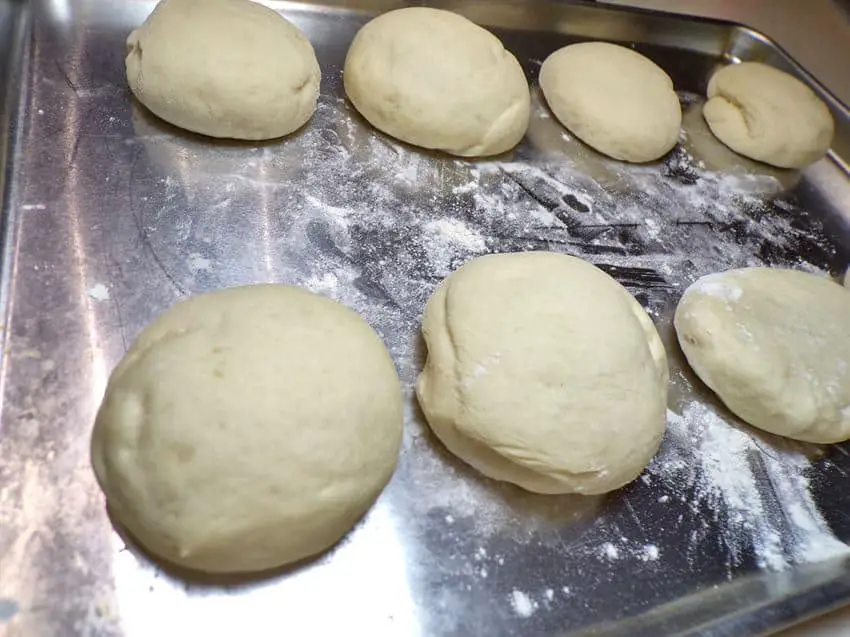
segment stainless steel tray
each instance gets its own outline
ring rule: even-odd
[[[841,162],[850,158],[849,112],[819,88],[839,123],[833,155],[800,174],[774,170],[736,157],[712,139],[698,113],[711,70],[735,58],[763,60],[810,79],[764,36],[736,25],[588,5],[471,0],[438,3],[495,28],[535,82],[540,61],[556,47],[586,37],[632,43],[670,72],[686,106],[685,137],[667,160],[648,166],[628,166],[602,158],[564,133],[536,96],[532,127],[524,144],[508,157],[476,163],[417,152],[370,130],[342,98],[341,67],[350,38],[370,15],[397,5],[373,0],[275,5],[309,34],[321,59],[324,76],[319,111],[306,128],[285,141],[261,145],[217,143],[178,131],[144,113],[129,97],[123,73],[124,38],[152,10],[152,1],[37,0],[0,3],[0,69],[7,126],[2,217],[3,400],[0,427],[0,636],[72,635],[516,635],[755,635],[769,632],[850,600],[850,574],[843,540],[850,540],[847,446],[798,446],[751,431],[718,406],[683,364],[670,328],[670,314],[684,285],[703,273],[754,262],[791,266],[840,275],[850,259],[850,184]],[[144,324],[184,295],[262,280],[302,284],[357,308],[381,333],[394,355],[408,395],[406,433],[398,474],[369,515],[333,552],[264,581],[190,580],[161,570],[113,532],[88,464],[88,435],[109,371]],[[427,431],[411,391],[424,354],[417,330],[423,303],[441,278],[476,253],[550,248],[583,256],[605,268],[626,285],[657,319],[672,361],[670,430],[658,457],[639,480],[607,498],[543,497],[485,480],[447,454]]]

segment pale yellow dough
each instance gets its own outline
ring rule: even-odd
[[[532,492],[597,494],[615,490],[638,476],[658,449],[665,428],[668,373],[665,350],[650,318],[626,290],[598,268],[577,258],[546,252],[488,255],[475,259],[447,278],[428,301],[421,326],[428,350],[427,362],[417,382],[417,396],[431,428],[449,450],[490,478],[514,483]]]
[[[293,25],[270,8],[248,0],[162,0],[142,26],[132,32],[127,40],[126,72],[129,87],[138,100],[159,117],[176,126],[212,137],[257,140],[277,138],[293,132],[306,123],[315,111],[321,75],[317,59],[309,40]]]
[[[733,150],[747,157],[782,168],[802,168],[822,157],[830,147],[834,131],[834,122],[826,105],[804,84],[793,76],[761,63],[748,62],[725,67],[713,75],[709,83],[703,113],[710,128],[717,138]]]
[[[516,59],[493,34],[460,15],[448,11],[423,7],[409,7],[388,12],[367,23],[357,34],[347,54],[344,70],[344,85],[347,96],[362,115],[376,128],[400,140],[418,146],[467,157],[495,155],[513,148],[525,135],[530,115],[530,92],[524,72]]]
[[[686,290],[676,310],[674,323],[679,342],[690,364],[703,382],[717,394],[730,410],[747,422],[768,432],[808,442],[827,443],[850,439],[850,332],[846,327],[850,314],[850,293],[830,278],[793,270],[752,267],[709,275],[698,280]]]
[[[563,47],[546,58],[540,70],[540,86],[548,104],[559,121],[581,140],[598,151],[616,159],[632,162],[645,162],[659,159],[677,144],[682,118],[681,108],[670,77],[652,61],[631,49],[604,42],[586,42]]]
[[[242,572],[267,570],[317,554],[337,542],[369,508],[393,474],[399,449],[403,419],[399,381],[388,352],[375,332],[354,312],[340,304],[298,288],[280,285],[260,285],[229,289],[187,299],[163,314],[145,329],[112,374],[94,426],[91,449],[93,466],[113,516],[150,552],[178,565],[207,572]]]

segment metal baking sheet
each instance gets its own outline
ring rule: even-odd
[[[849,446],[796,445],[752,431],[719,407],[683,364],[669,323],[682,287],[703,273],[748,264],[792,266],[839,277],[850,259],[850,182],[842,167],[850,154],[849,112],[817,87],[835,113],[838,131],[832,155],[801,173],[774,170],[737,157],[712,139],[698,113],[708,76],[718,66],[740,58],[768,61],[809,81],[809,77],[764,36],[736,25],[589,5],[467,0],[438,3],[493,28],[517,55],[534,85],[541,60],[556,47],[590,37],[625,43],[652,57],[673,77],[685,110],[685,133],[678,147],[662,162],[635,167],[604,159],[575,140],[551,118],[535,89],[533,122],[524,144],[505,157],[475,163],[416,151],[369,129],[343,98],[340,70],[350,38],[371,15],[398,5],[377,0],[347,0],[312,4],[272,3],[311,37],[323,67],[322,95],[316,116],[303,130],[283,141],[258,145],[218,142],[183,133],[150,116],[131,99],[123,74],[124,38],[152,10],[153,2],[132,0],[0,2],[0,65],[6,126],[2,230],[2,420],[0,424],[0,633],[3,637],[181,635],[624,635],[761,635],[850,600],[848,492]],[[407,393],[405,436],[398,472],[374,508],[347,538],[326,555],[263,580],[195,579],[162,570],[113,531],[88,464],[88,436],[109,372],[147,321],[182,297],[220,287],[267,281],[300,284],[348,303],[375,326],[391,349]],[[479,253],[550,249],[583,256],[606,269],[631,290],[657,321],[671,357],[670,427],[661,452],[639,480],[606,498],[536,496],[486,480],[446,453],[426,428],[411,389],[424,355],[417,328],[424,301],[443,276]]]

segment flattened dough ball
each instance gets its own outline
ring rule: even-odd
[[[676,310],[674,322],[679,342],[691,366],[703,382],[716,393],[731,411],[750,424],[772,433],[800,440],[819,443],[837,442],[850,438],[850,331],[846,328],[850,313],[850,292],[830,279],[799,271],[752,267],[709,275],[698,280],[686,290]]]
[[[681,108],[670,77],[652,61],[631,49],[604,42],[588,42],[566,46],[552,53],[544,62],[540,70],[539,83],[547,103],[559,121],[582,141],[605,155],[630,162],[647,162],[660,158],[677,144],[682,118]]]
[[[315,54],[309,41],[296,27],[271,9],[247,0],[162,0],[142,26],[132,32],[127,40],[126,72],[130,89],[140,102],[159,117],[176,126],[212,137],[257,140],[281,137],[298,129],[310,119],[316,108],[321,74]]]
[[[805,84],[788,74],[761,63],[746,62],[725,67],[714,74],[709,82],[707,92],[708,100],[704,106],[703,114],[711,130],[718,139],[733,150],[749,158],[782,168],[802,168],[822,157],[831,145],[834,129],[834,123],[828,108]]]
[[[344,71],[344,85],[347,96],[360,113],[376,128],[404,142],[461,156],[483,156],[499,154],[512,148],[521,140],[528,126],[530,111],[530,92],[523,70],[516,59],[493,34],[461,16],[448,11],[422,7],[411,7],[387,12],[366,24],[357,34],[347,54]]]
[[[400,444],[403,417],[399,381],[388,353],[375,332],[354,312],[336,302],[292,286],[260,285],[229,289],[194,297],[173,306],[145,329],[112,374],[92,432],[92,464],[112,514],[149,551],[175,564],[206,572],[245,572],[266,570],[319,553],[339,540],[369,508],[393,473]]]
[[[665,429],[668,372],[665,352],[651,319],[625,289],[595,266],[576,258],[548,252],[479,256],[445,279],[427,303],[422,328],[429,355],[417,381],[417,396],[431,428],[449,450],[490,478],[510,482],[534,492],[597,494],[614,490],[637,477],[656,452]]]

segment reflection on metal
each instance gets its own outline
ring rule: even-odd
[[[603,199],[616,214],[659,201],[650,194],[618,191],[631,175],[657,175],[684,189],[700,179],[672,156],[665,165],[626,168],[596,156],[553,123],[535,91],[535,117],[524,145],[495,167],[415,152],[371,131],[342,99],[341,67],[350,38],[370,13],[400,4],[384,0],[329,4],[273,3],[309,34],[323,65],[322,99],[314,121],[289,139],[255,146],[204,139],[175,130],[135,105],[126,88],[122,60],[126,35],[154,6],[137,0],[34,0],[29,4],[0,1],[0,68],[8,105],[22,104],[13,126],[3,212],[2,308],[4,313],[2,419],[0,423],[0,636],[299,635],[551,635],[595,629],[628,637],[693,634],[710,626],[725,635],[754,635],[850,598],[850,574],[839,559],[769,574],[746,560],[732,565],[716,519],[675,500],[661,507],[657,491],[640,481],[607,498],[543,497],[485,480],[444,452],[425,427],[410,389],[423,360],[417,330],[423,302],[444,273],[475,252],[555,247],[595,258],[619,255],[603,265],[653,310],[668,338],[677,395],[690,390],[669,334],[669,314],[680,290],[654,261],[658,243],[624,240],[645,231],[644,219],[592,218]],[[405,442],[397,474],[373,510],[338,547],[315,560],[255,582],[189,581],[170,575],[122,540],[110,524],[88,462],[89,431],[107,374],[146,323],[182,296],[227,286],[266,281],[298,283],[355,301],[388,343],[408,392]],[[759,35],[730,25],[556,2],[448,0],[439,3],[497,28],[534,82],[541,57],[577,37],[634,40],[672,74],[678,88],[699,95],[711,70],[730,52],[796,67]],[[842,272],[850,241],[839,229],[850,217],[850,183],[835,164],[824,160],[801,177],[739,161],[748,173],[797,196],[794,223],[823,218],[833,243],[812,241],[803,257]],[[685,208],[665,232],[728,232],[727,240],[789,258],[788,247],[748,243],[750,227]],[[696,101],[685,110],[686,146],[710,170],[721,170],[737,159],[707,134]],[[465,243],[464,254],[438,253],[431,263],[422,242],[428,228],[454,233],[458,220],[491,234]],[[651,549],[635,560],[600,560],[596,547],[605,538],[633,537]],[[543,156],[566,154],[577,184],[595,184],[597,201],[541,169]],[[834,447],[815,469],[823,479],[850,470],[850,460]],[[831,101],[839,125],[835,153],[850,157],[847,113]],[[846,488],[816,493],[825,512],[846,510]],[[695,243],[681,247],[676,267],[714,258]],[[31,12],[33,39],[17,37],[25,7]],[[508,203],[485,214],[474,207],[481,196]],[[695,549],[689,538],[696,527],[715,533]],[[850,540],[850,525],[829,515],[839,537]],[[324,165],[340,166],[333,183],[321,183]]]

